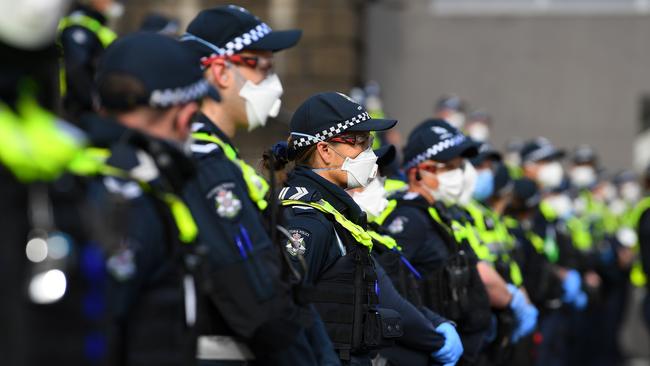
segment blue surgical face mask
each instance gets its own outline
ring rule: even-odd
[[[484,169],[479,171],[477,177],[476,184],[473,196],[477,201],[483,201],[489,198],[493,194],[494,188],[494,176],[493,172],[489,169]]]

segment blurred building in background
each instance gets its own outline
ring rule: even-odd
[[[365,76],[380,81],[384,94],[384,104],[388,114],[400,119],[400,128],[406,132],[417,122],[431,115],[435,99],[444,92],[454,92],[466,97],[472,106],[489,111],[494,117],[493,141],[500,147],[510,137],[547,136],[560,146],[571,147],[581,143],[593,144],[600,152],[606,167],[632,167],[635,140],[650,127],[650,10],[648,0],[376,0],[367,6]],[[644,161],[637,164],[643,167],[650,159],[650,140],[638,149]]]

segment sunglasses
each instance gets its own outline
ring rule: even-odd
[[[458,168],[463,169],[465,168],[466,160],[460,160],[456,162],[452,162],[442,163],[436,162],[431,165],[427,165],[421,164],[418,169],[433,173],[450,171]]]
[[[265,71],[272,69],[273,65],[273,61],[271,57],[253,56],[247,56],[237,54],[229,56],[221,56],[217,55],[203,59],[201,62],[204,67],[209,67],[214,61],[218,59],[222,59],[230,62],[236,65],[249,67],[255,69],[259,69]]]
[[[370,134],[356,134],[354,135],[341,135],[330,138],[328,141],[337,143],[341,143],[351,145],[360,145],[365,148],[371,147],[374,140],[374,136]]]

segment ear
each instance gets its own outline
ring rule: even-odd
[[[209,80],[216,86],[220,89],[224,89],[229,87],[233,82],[233,78],[229,76],[230,71],[226,64],[224,60],[218,59],[214,60],[208,70],[209,76]]]
[[[417,168],[410,168],[407,172],[407,176],[409,184],[411,184],[415,186],[419,186],[421,183],[421,177],[419,177],[419,172]]]
[[[334,153],[328,144],[324,142],[318,142],[316,146],[316,151],[317,151],[321,161],[322,161],[324,165],[328,166],[333,164],[334,162],[335,156],[334,158]]]

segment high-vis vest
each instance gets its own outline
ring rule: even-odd
[[[482,242],[482,245],[490,250],[493,265],[497,266],[500,262],[507,267],[508,277],[514,285],[519,286],[523,283],[523,278],[519,266],[510,256],[509,251],[514,249],[514,240],[500,217],[493,211],[477,202],[472,201],[465,207],[474,220],[474,226]],[[491,228],[486,225],[487,219],[493,223]]]
[[[253,202],[257,205],[258,209],[265,210],[268,205],[265,197],[269,190],[269,186],[265,179],[262,176],[258,175],[254,168],[238,157],[238,153],[233,147],[214,135],[200,132],[192,133],[192,137],[197,140],[212,142],[220,146],[227,158],[232,162],[239,167],[245,180],[249,196]]]
[[[58,26],[58,33],[61,34],[66,29],[73,26],[79,26],[87,29],[96,35],[103,47],[107,48],[111,43],[117,39],[117,34],[109,28],[97,20],[87,15],[80,13],[74,13],[61,19]],[[60,87],[61,95],[65,95],[67,90],[67,84],[65,78],[65,68],[62,62],[59,69],[60,74]]]
[[[81,149],[81,143],[58,127],[56,117],[46,110],[39,106],[35,98],[26,91],[20,94],[14,109],[0,101],[0,163],[9,169],[17,179],[23,182],[44,181],[50,181],[55,179],[66,170],[67,166],[75,157]]]
[[[347,249],[345,255],[341,256],[334,264],[324,269],[314,286],[303,288],[301,292],[304,299],[313,304],[319,313],[334,347],[342,360],[350,360],[352,354],[362,354],[382,346],[383,339],[388,336],[382,334],[381,316],[377,307],[378,299],[376,289],[377,277],[370,255],[372,247],[372,236],[360,226],[350,221],[325,200],[314,202],[294,200],[281,200],[282,206],[305,206],[313,208],[325,214],[327,218],[342,227],[346,232],[335,235]],[[387,329],[391,330],[396,324],[401,335],[401,326],[396,323]]]

